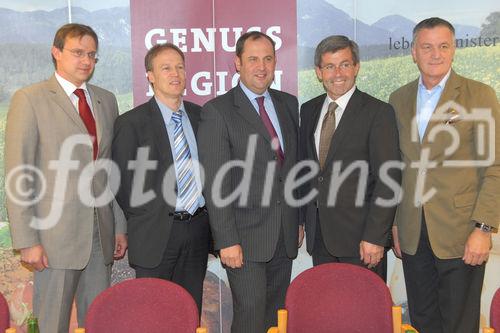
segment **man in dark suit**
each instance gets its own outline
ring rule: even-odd
[[[207,187],[207,206],[212,217],[210,221],[216,249],[220,251],[220,258],[227,272],[233,298],[233,314],[232,332],[262,333],[275,324],[278,309],[284,306],[285,293],[291,279],[292,258],[296,257],[298,244],[303,237],[299,237],[298,209],[290,206],[285,199],[285,179],[289,171],[296,164],[298,151],[298,103],[294,96],[269,88],[273,80],[276,62],[274,41],[265,34],[258,32],[250,32],[242,35],[237,42],[235,64],[240,76],[239,84],[225,94],[208,102],[203,108],[199,130],[200,159],[206,171]]]
[[[203,282],[206,273],[209,245],[209,227],[205,201],[201,191],[201,182],[198,163],[198,152],[195,135],[200,117],[200,106],[182,100],[186,80],[184,64],[184,56],[181,50],[172,43],[154,45],[148,52],[145,58],[145,63],[148,79],[153,88],[154,97],[145,103],[118,117],[115,124],[115,134],[113,144],[113,159],[118,165],[121,172],[121,185],[117,195],[117,200],[123,209],[127,219],[129,242],[129,262],[136,272],[136,277],[154,277],[170,280],[182,286],[193,296],[201,313]]]
[[[327,93],[319,96],[303,104],[301,108],[300,146],[302,159],[316,161],[319,165],[319,173],[303,187],[303,194],[307,195],[311,190],[317,191],[317,196],[303,208],[302,218],[306,221],[307,249],[312,256],[314,265],[332,262],[349,263],[370,268],[384,278],[385,270],[381,262],[384,256],[384,247],[388,246],[390,232],[396,208],[396,200],[395,189],[388,186],[392,181],[396,188],[400,180],[400,170],[392,166],[387,172],[381,170],[385,163],[391,161],[399,161],[398,138],[394,112],[391,106],[357,89],[354,83],[360,67],[358,45],[344,36],[329,36],[318,44],[315,54],[315,70]]]

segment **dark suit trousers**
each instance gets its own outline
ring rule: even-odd
[[[174,282],[186,289],[193,297],[198,307],[201,317],[203,283],[206,273],[208,257],[209,243],[209,224],[207,212],[203,212],[193,218],[189,221],[178,221],[174,220],[167,245],[164,252],[161,263],[156,268],[147,268],[134,266],[137,278],[148,277],[160,278]]]
[[[245,253],[243,253],[243,267],[238,269],[233,269],[225,266],[231,288],[233,303],[233,319],[231,329],[231,333],[265,333],[269,327],[277,325],[277,310],[284,307],[284,302],[287,289],[290,283],[292,266],[292,260],[287,255],[283,237],[283,231],[281,230],[274,256],[269,262],[254,262],[245,260]]]
[[[315,233],[313,251],[312,253],[313,265],[314,266],[327,263],[347,263],[363,267],[368,269],[366,264],[360,259],[360,256],[350,257],[340,257],[334,256],[330,254],[326,247],[324,242],[319,220],[319,214],[317,214],[316,228]],[[386,282],[387,270],[387,257],[385,252],[383,257],[381,261],[374,267],[369,269],[379,275]]]
[[[425,220],[423,216],[421,233],[416,255],[403,254],[403,265],[411,324],[421,333],[474,333],[479,331],[480,305],[480,299],[485,269],[485,264],[478,266],[466,265],[461,258],[453,259],[440,259],[435,256],[430,246]]]

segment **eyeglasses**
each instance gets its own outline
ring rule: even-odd
[[[86,57],[84,56],[88,56],[90,60],[95,62],[96,63],[98,62],[97,53],[95,52],[90,52],[86,53],[84,50],[80,49],[68,49],[64,48],[64,50],[66,50],[70,52],[71,54],[77,58],[82,59]]]
[[[320,67],[320,69],[325,71],[328,72],[334,72],[338,69],[341,71],[346,71],[350,69],[354,66],[352,63],[346,62],[344,62],[337,66],[333,64],[328,64],[324,66]]]

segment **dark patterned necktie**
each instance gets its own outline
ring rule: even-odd
[[[329,104],[328,110],[323,120],[321,128],[319,148],[319,156],[320,168],[323,169],[330,146],[331,140],[333,136],[335,130],[336,122],[335,111],[338,106],[334,101]]]
[[[264,95],[256,98],[259,108],[259,113],[263,123],[267,130],[271,138],[272,142],[275,142],[273,147],[275,151],[278,158],[279,164],[282,165],[284,160],[284,154],[280,144],[278,136],[276,131],[269,117],[264,105]]]

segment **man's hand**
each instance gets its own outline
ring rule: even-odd
[[[401,260],[402,256],[398,235],[398,230],[397,226],[393,226],[392,229],[392,233],[393,245],[392,249],[396,257],[400,258]]]
[[[24,248],[20,250],[21,257],[21,261],[31,267],[38,271],[41,271],[48,267],[48,259],[44,249],[41,245],[37,245],[28,248]]]
[[[114,260],[118,260],[122,259],[125,255],[126,251],[128,247],[128,242],[127,235],[125,234],[116,234],[115,237],[115,248],[113,256]]]
[[[370,243],[365,241],[360,241],[360,259],[370,268],[375,267],[380,261],[383,257],[384,253],[384,247]]]
[[[243,254],[241,246],[238,244],[232,246],[224,248],[220,250],[220,259],[223,264],[231,268],[241,268],[243,264]]]
[[[304,225],[299,225],[298,234],[298,247],[300,248],[302,246],[304,237]]]
[[[476,227],[475,229],[469,236],[465,245],[465,252],[463,258],[462,258],[465,263],[466,264],[474,266],[483,264],[488,258],[492,243],[491,242],[491,234],[487,232],[482,231]]]

